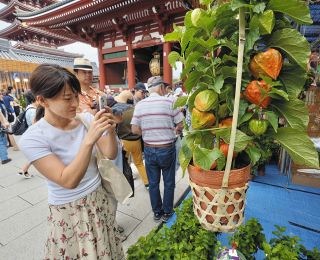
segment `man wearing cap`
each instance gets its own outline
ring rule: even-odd
[[[93,114],[97,113],[97,103],[100,95],[104,95],[104,93],[92,87],[93,74],[93,70],[91,62],[87,59],[83,58],[76,58],[74,61],[73,69],[80,83],[81,87],[81,93],[79,96],[79,110],[82,112],[89,112]]]
[[[145,98],[147,92],[148,92],[144,84],[145,83],[139,82],[138,82],[135,87],[134,90],[135,90],[134,93],[133,101],[135,106],[139,101],[140,101]]]
[[[169,84],[163,81],[162,77],[158,76],[154,76],[149,79],[147,83],[150,94],[148,98],[142,100],[136,105],[133,117],[131,122],[132,126],[132,132],[136,134],[142,135],[144,142],[144,148],[145,162],[149,184],[149,193],[155,221],[160,221],[167,222],[173,213],[173,207],[175,183],[175,171],[176,153],[175,144],[176,134],[182,131],[183,125],[182,121],[183,117],[182,113],[177,109],[173,109],[173,99],[166,97],[166,88]],[[164,185],[164,196],[162,201],[159,187],[161,172],[163,177]]]

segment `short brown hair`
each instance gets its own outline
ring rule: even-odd
[[[52,64],[42,64],[35,69],[32,74],[30,80],[30,88],[32,92],[35,97],[39,95],[45,98],[53,98],[68,84],[74,92],[80,93],[81,89],[80,84],[76,76],[66,69],[58,65]]]

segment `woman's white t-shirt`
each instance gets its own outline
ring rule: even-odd
[[[76,156],[79,150],[87,131],[86,127],[82,123],[74,129],[68,130],[62,130],[51,125],[43,118],[36,123],[28,128],[26,132],[22,136],[19,142],[19,148],[27,158],[29,162],[31,162],[52,154],[56,155],[65,165],[69,165]],[[93,148],[91,159],[86,173],[77,187],[73,189],[67,189],[47,179],[48,187],[48,203],[54,205],[59,205],[75,201],[87,195],[97,189],[98,186],[101,185],[101,179],[97,167],[95,156],[96,151]],[[83,116],[86,121],[90,124],[94,117],[89,113],[84,113]],[[61,174],[58,171],[57,174]]]

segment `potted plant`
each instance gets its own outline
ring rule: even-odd
[[[174,51],[170,53],[168,58],[171,65],[175,66],[176,61],[181,61],[184,66],[180,76],[189,95],[180,98],[175,102],[176,107],[187,105],[191,118],[191,126],[185,125],[185,134],[179,156],[179,160],[184,172],[188,169],[193,196],[194,212],[203,227],[209,230],[227,232],[234,230],[242,223],[248,177],[252,166],[257,165],[264,150],[262,139],[267,138],[276,141],[285,149],[296,163],[311,166],[319,166],[317,153],[306,132],[308,121],[308,112],[303,102],[297,98],[306,81],[306,71],[310,50],[309,42],[293,27],[292,22],[299,24],[312,24],[307,2],[299,0],[251,0],[234,0],[224,1],[200,0],[201,8],[197,8],[186,13],[183,26],[174,26],[173,31],[165,36],[165,41],[180,42],[180,53]],[[278,127],[279,117],[286,119],[286,127]]]

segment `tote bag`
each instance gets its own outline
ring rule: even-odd
[[[96,147],[97,153],[96,153],[98,169],[102,180],[102,186],[105,188],[109,195],[114,197],[119,203],[125,204],[128,199],[133,193],[130,185],[125,177],[121,171],[116,167],[112,161],[103,156],[97,145]],[[89,126],[88,124],[80,113],[77,117],[83,124],[89,130]]]

